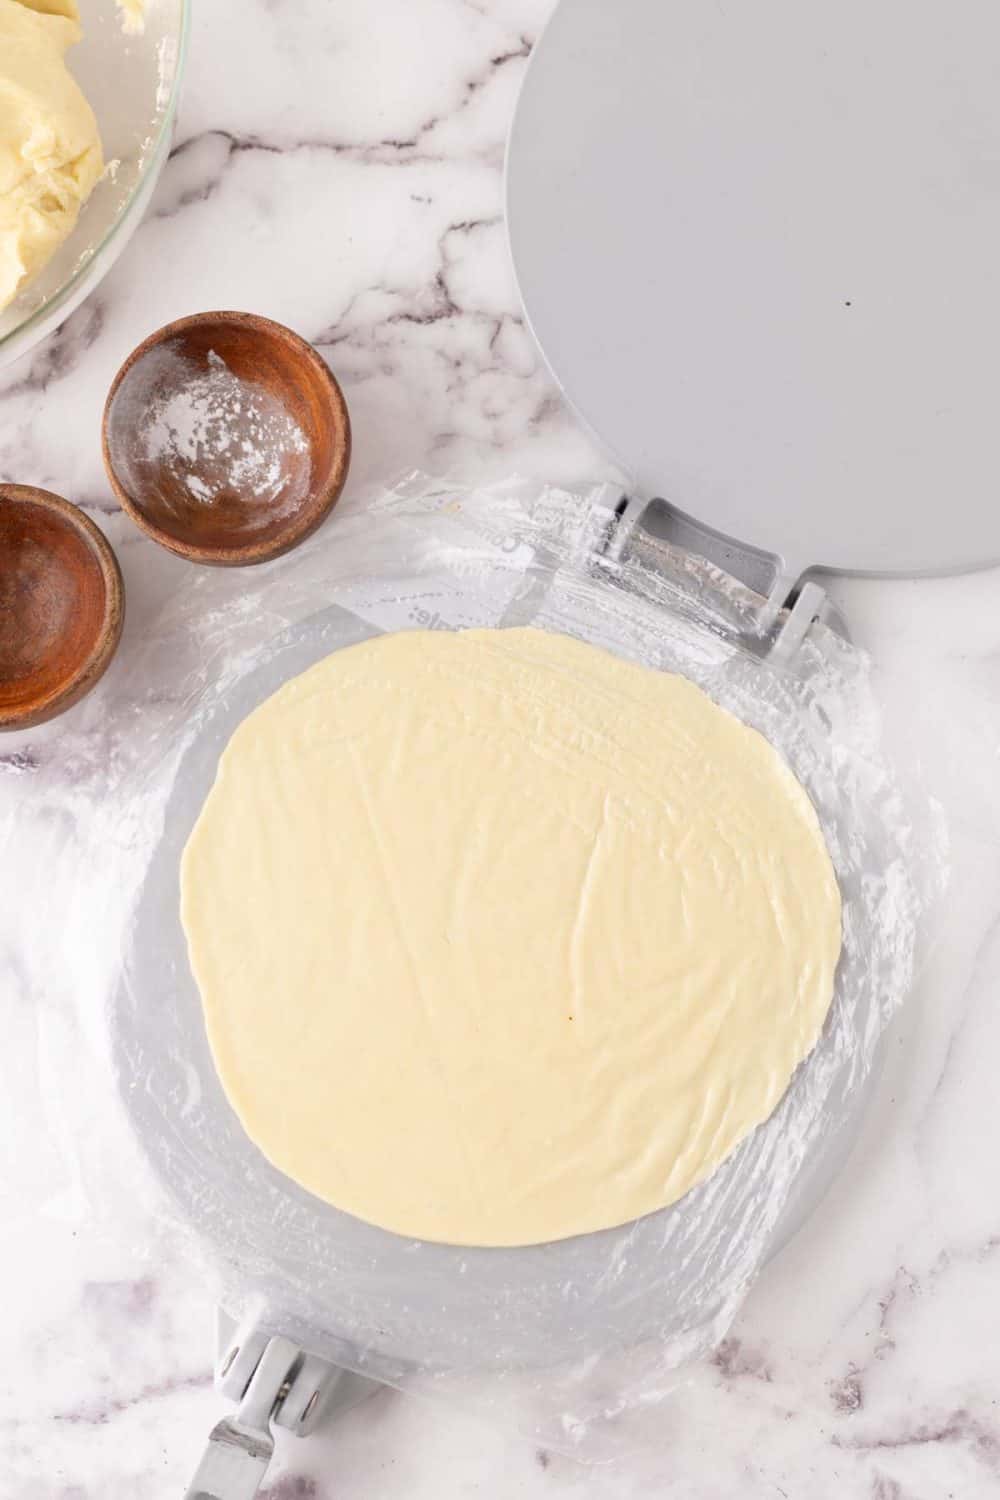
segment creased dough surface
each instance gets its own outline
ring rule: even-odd
[[[46,263],[75,227],[80,210],[103,172],[103,156],[95,115],[65,63],[65,53],[81,36],[76,0],[0,0],[0,310],[6,306],[18,292]]]
[[[684,679],[638,667],[565,636],[524,629],[392,634],[334,654],[282,688],[235,731],[182,860],[182,915],[213,1054],[225,1091],[251,1137],[275,1166],[333,1205],[399,1234],[472,1246],[536,1243],[621,1224],[673,1202],[708,1175],[777,1104],[795,1068],[817,1042],[831,999],[841,939],[839,888],[813,807],[773,747]]]

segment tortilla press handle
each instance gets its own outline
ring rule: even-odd
[[[208,1446],[184,1500],[254,1500],[274,1451],[271,1420],[286,1394],[302,1352],[292,1341],[282,1338],[271,1338],[252,1376],[235,1415],[218,1422],[210,1436]]]
[[[315,1428],[320,1419],[335,1410],[346,1410],[380,1388],[378,1384],[312,1355],[286,1336],[267,1336],[252,1328],[237,1330],[222,1355],[217,1376],[218,1388],[238,1401],[236,1414],[217,1423],[184,1500],[255,1500],[274,1451],[273,1423],[304,1437]]]

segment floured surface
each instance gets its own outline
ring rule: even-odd
[[[635,667],[566,636],[511,630],[402,633],[338,652],[284,687],[236,730],[182,860],[182,914],[219,1076],[246,1129],[272,1162],[317,1195],[362,1218],[405,1235],[460,1244],[511,1245],[542,1242],[626,1222],[672,1202],[709,1174],[773,1107],[824,1025],[840,943],[840,897],[813,807],[774,749],[684,679]]]
[[[198,503],[209,506],[219,501],[266,508],[266,521],[295,509],[309,483],[309,445],[304,433],[286,406],[262,384],[237,375],[215,351],[210,349],[203,369],[168,342],[146,355],[147,369],[129,406],[137,459],[151,476],[162,466]],[[279,508],[275,503],[283,490],[285,494]],[[296,482],[289,483],[290,469]]]

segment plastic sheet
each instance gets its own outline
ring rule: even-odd
[[[711,568],[636,532],[615,538],[614,496],[501,485],[479,494],[414,477],[365,506],[338,514],[307,547],[255,571],[187,571],[169,601],[135,633],[100,689],[40,749],[17,749],[1,763],[19,792],[0,801],[0,848],[19,863],[7,914],[34,982],[47,993],[49,1098],[84,1035],[92,1077],[84,1121],[56,1111],[56,1123],[92,1212],[111,1224],[140,1176],[158,1213],[179,1230],[194,1261],[211,1273],[227,1311],[298,1339],[315,1352],[377,1379],[506,1409],[541,1442],[588,1457],[614,1449],[607,1418],[664,1394],[683,1365],[723,1337],[757,1269],[823,1192],[846,1150],[885,1027],[909,985],[926,882],[918,853],[937,837],[929,821],[915,827],[879,747],[879,719],[864,655],[818,623],[790,662],[768,658],[763,601]],[[778,746],[812,797],[827,839],[844,898],[844,946],[833,1003],[820,1044],[797,1072],[781,1104],[712,1177],[675,1205],[621,1229],[522,1250],[471,1250],[408,1242],[351,1219],[300,1190],[261,1158],[228,1108],[211,1063],[177,913],[177,861],[226,741],[242,717],[286,679],[329,652],[384,630],[518,625],[566,632],[648,665],[683,673]],[[64,935],[57,947],[44,939],[56,912]]]

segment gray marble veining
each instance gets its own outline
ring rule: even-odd
[[[949,818],[953,872],[917,988],[892,1034],[889,1063],[851,1164],[811,1222],[766,1270],[727,1341],[670,1401],[627,1418],[627,1456],[588,1471],[451,1409],[385,1393],[308,1442],[281,1441],[270,1500],[416,1500],[434,1495],[632,1497],[670,1495],[683,1500],[983,1500],[1000,1494],[1000,1007],[1000,579],[992,572],[965,579],[912,583],[840,582],[834,588],[858,635],[877,656],[890,738]],[[356,431],[354,490],[416,466],[489,478],[515,471],[556,481],[601,478],[613,472],[561,404],[519,313],[502,230],[502,149],[518,82],[551,0],[244,0],[196,6],[190,68],[174,151],[148,217],[112,274],[46,345],[0,377],[0,477],[54,487],[86,507],[115,541],[127,579],[130,633],[168,594],[183,564],[156,549],[119,516],[101,471],[98,417],[115,367],[138,339],[169,318],[210,306],[239,306],[283,319],[320,345],[346,388]],[[35,1013],[52,1000],[29,989],[0,899],[0,982],[7,1066],[0,1105],[0,1259],[6,1278],[0,1500],[164,1500],[181,1492],[219,1407],[210,1385],[212,1310],[203,1288],[135,1204],[121,1203],[116,1236],[92,1230],[45,1101],[53,1082],[35,1045]],[[0,798],[30,795],[34,767],[58,749],[58,727],[0,744]],[[6,850],[0,879],[17,878]]]

